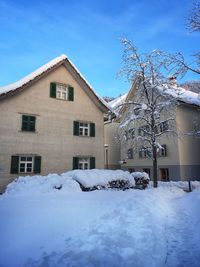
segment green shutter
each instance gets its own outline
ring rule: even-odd
[[[95,169],[95,157],[90,157],[90,169]]]
[[[24,115],[22,115],[22,126],[21,130],[24,131],[26,131],[28,127],[28,116]]]
[[[56,83],[52,82],[50,84],[50,97],[55,98],[56,98]]]
[[[68,101],[74,101],[74,88],[70,86],[68,88]]]
[[[35,127],[36,117],[34,116],[22,115],[22,131],[30,131],[35,132]]]
[[[73,170],[76,169],[78,169],[79,165],[78,167],[79,163],[79,158],[77,157],[73,157]]]
[[[34,173],[41,173],[41,156],[35,156],[34,159]]]
[[[74,125],[73,132],[75,136],[79,136],[79,122],[78,121],[74,121]]]
[[[19,171],[19,156],[12,156],[11,159],[11,168],[10,173],[13,174],[17,174]]]
[[[95,123],[90,123],[90,135],[91,137],[95,137]]]

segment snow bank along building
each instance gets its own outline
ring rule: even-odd
[[[176,180],[200,180],[200,137],[191,134],[195,128],[198,132],[200,129],[200,98],[198,94],[186,90],[175,85],[175,87],[169,88],[173,98],[175,96],[174,89],[179,92],[178,96],[178,104],[174,109],[170,111],[175,116],[175,129],[178,134],[164,134],[159,137],[159,144],[163,147],[158,152],[158,176],[161,181]],[[134,128],[133,124],[129,124],[125,131],[125,138],[119,137],[120,128],[124,118],[127,114],[131,105],[119,108],[116,112],[116,118],[105,123],[105,138],[109,148],[108,153],[110,154],[108,166],[112,168],[115,166],[116,168],[120,167],[125,170],[134,171],[144,171],[152,175],[152,160],[149,156],[148,151],[141,146],[134,150],[133,141],[138,136],[138,132],[146,125],[140,125],[141,127]],[[128,94],[121,96],[120,98],[110,102],[110,107],[114,110],[120,104],[124,102],[134,101],[136,98],[138,88],[136,80]],[[163,116],[162,122],[158,128],[159,132],[170,129],[170,125]],[[117,154],[113,147],[117,147],[120,152]],[[188,135],[185,133],[191,133]]]
[[[108,111],[108,107],[104,101],[99,97],[75,67],[65,55],[56,58],[29,75],[17,82],[0,88],[0,191],[4,190],[7,184],[20,175],[58,173],[73,169],[81,169],[104,168],[104,114]]]

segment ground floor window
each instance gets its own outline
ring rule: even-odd
[[[32,173],[33,171],[33,157],[29,157],[21,156],[19,158],[19,173]]]
[[[10,173],[15,174],[23,174],[40,173],[41,171],[41,156],[35,155],[15,155],[11,156],[11,168]]]
[[[135,172],[135,168],[130,168],[128,169],[129,173],[131,173]]]
[[[78,157],[73,157],[73,169],[80,169],[84,170],[89,169],[95,169],[95,157],[85,156],[76,156]]]
[[[169,181],[169,169],[167,168],[160,168],[160,180],[163,181]]]
[[[79,169],[84,169],[82,170],[86,169],[89,169],[90,165],[89,164],[89,158],[79,158]]]

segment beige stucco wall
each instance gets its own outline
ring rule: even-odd
[[[159,143],[167,145],[167,157],[158,157],[158,168],[168,168],[169,170],[170,179],[175,180],[189,180],[187,179],[196,180],[200,179],[200,137],[188,136],[185,134],[190,133],[194,130],[194,123],[196,123],[197,129],[200,129],[200,109],[191,105],[181,103],[172,113],[176,118],[176,124],[174,129],[178,134],[163,134],[159,139]],[[121,165],[123,169],[134,168],[138,171],[144,168],[150,168],[152,172],[152,160],[145,158],[139,158],[138,152],[134,155],[134,159],[127,159],[127,150],[132,147],[130,141],[122,144],[121,151],[121,158],[126,160],[126,164]],[[164,120],[164,116],[162,119]]]
[[[119,169],[120,167],[119,160],[120,162],[120,142],[118,138],[117,138],[119,123],[115,122],[111,121],[113,122],[107,122],[104,124],[104,128],[105,144],[109,145],[108,146],[107,151],[108,149],[108,168],[111,169]],[[105,158],[106,160],[106,156],[105,154]],[[105,161],[105,165],[106,167],[106,163]]]
[[[188,136],[187,134],[193,132],[196,124],[196,129],[200,129],[200,108],[193,106],[185,104],[183,104],[178,106],[177,111],[177,122],[178,130],[180,134],[180,137],[178,141],[179,149],[179,153],[181,169],[181,175],[182,179],[199,179],[200,177],[200,139],[199,137],[195,137],[191,135]]]
[[[41,170],[43,174],[54,172],[58,173],[72,169],[72,162],[73,156],[82,155],[94,156],[96,159],[96,168],[104,168],[104,137],[103,114],[95,105],[91,99],[87,95],[80,87],[76,80],[72,77],[64,66],[61,66],[54,70],[31,86],[15,96],[8,97],[0,101],[0,191],[9,182],[19,175],[10,175],[10,169],[11,155],[20,154],[39,154],[42,158]],[[74,102],[50,98],[50,82],[58,82],[70,85],[74,87]],[[95,123],[96,127],[96,137],[81,137],[73,136],[73,120],[81,120]],[[36,115],[36,132],[34,133],[21,131],[21,121],[22,114]]]
[[[132,140],[131,139],[126,141],[122,138],[121,151],[121,159],[124,159],[126,162],[126,164],[123,164],[123,167],[132,167],[136,166],[141,169],[144,168],[151,167],[152,165],[152,160],[147,158],[139,158],[139,153],[138,149],[141,147],[137,145],[136,139]],[[158,157],[158,165],[163,166],[161,167],[168,166],[174,166],[179,165],[179,161],[178,140],[177,135],[173,133],[164,133],[159,137],[157,138],[157,142],[161,145],[166,144],[167,146],[167,156],[165,157]],[[165,121],[166,119],[176,117],[176,109],[175,107],[171,107],[167,114],[163,113],[161,115],[160,121]],[[140,127],[145,125],[144,121],[140,121],[138,122],[134,122],[134,125],[128,124],[127,128],[131,128],[131,127],[135,128],[135,137],[137,137],[138,129]],[[133,159],[127,159],[127,150],[130,148],[134,148],[135,153]],[[145,103],[146,99],[137,99],[137,96],[133,96],[135,101],[139,103],[140,101]],[[172,124],[172,128],[176,133],[176,123],[175,121],[170,124]],[[123,115],[121,119],[123,121],[127,114],[128,110],[123,114]],[[131,111],[131,106],[130,109]]]

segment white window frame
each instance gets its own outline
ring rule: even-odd
[[[68,85],[64,84],[61,84],[57,83],[56,86],[56,97],[57,99],[68,100]]]
[[[90,124],[85,122],[79,122],[79,136],[90,136]]]
[[[86,169],[90,169],[90,158],[86,157],[82,157],[78,159],[80,160],[79,161],[78,165],[79,169],[86,170]]]
[[[34,163],[34,157],[32,156],[19,156],[19,173],[33,173]],[[21,168],[24,168],[24,171],[21,171]],[[31,171],[28,171],[28,168],[31,168]],[[28,160],[28,158],[31,158],[31,160]],[[24,167],[22,167],[22,164],[24,164]],[[31,167],[29,167],[29,164],[31,164]],[[25,160],[23,159],[24,157],[25,159]]]

